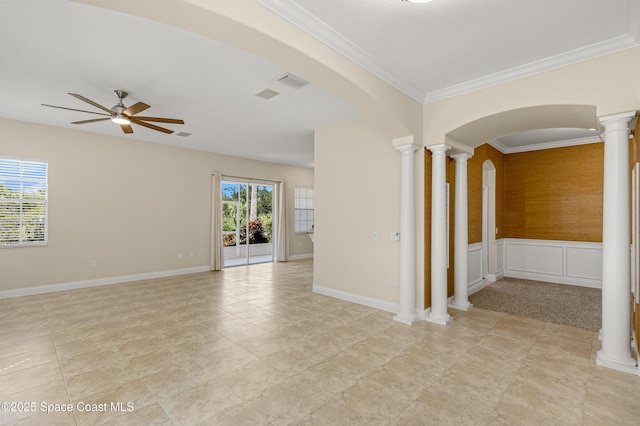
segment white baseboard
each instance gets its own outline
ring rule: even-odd
[[[487,285],[484,279],[473,283],[469,285],[468,290],[468,295],[471,295],[481,290]]]
[[[313,258],[315,254],[311,253],[308,253],[304,254],[294,255],[288,256],[288,260],[297,260]]]
[[[313,292],[324,295],[370,307],[388,312],[395,313],[399,312],[399,304],[384,301],[343,291],[321,286],[314,284],[313,287]]]
[[[101,278],[89,280],[30,287],[8,290],[0,290],[0,299],[41,294],[93,287],[117,284],[136,281],[197,273],[211,271],[209,266],[196,267],[145,273],[121,276]]]
[[[591,288],[602,288],[601,281],[563,277],[550,274],[534,273],[519,271],[509,271],[508,276],[509,278],[513,278],[537,281],[540,281],[558,284],[570,285]]]

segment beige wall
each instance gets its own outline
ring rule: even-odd
[[[0,119],[0,155],[49,161],[49,243],[46,247],[0,248],[0,290],[5,290],[207,266],[210,258],[211,175],[214,170],[228,175],[286,181],[289,208],[290,255],[306,255],[314,251],[307,235],[293,235],[293,189],[296,185],[314,187],[313,170],[248,160],[112,137]],[[90,260],[97,260],[97,268],[90,268]],[[178,252],[184,252],[184,259],[178,260]],[[191,251],[195,252],[195,257],[189,257]]]
[[[549,71],[536,74],[439,101],[424,106],[424,145],[431,145],[445,142],[445,135],[466,124],[489,116],[511,110],[533,106],[548,105],[590,105],[596,107],[596,115],[601,116],[640,109],[640,89],[637,72],[640,67],[640,47],[635,47],[614,53]],[[473,140],[473,134],[463,141],[472,146],[478,146],[504,134],[495,133],[498,129],[492,129],[493,133],[483,140]],[[504,128],[514,128],[514,123],[504,123]],[[521,123],[524,127],[528,123]]]
[[[355,119],[329,127],[317,130],[315,134],[315,189],[316,217],[314,269],[314,284],[320,286],[392,303],[398,303],[399,273],[399,242],[391,241],[391,233],[399,230],[400,218],[399,214],[400,154],[391,147],[391,142],[363,119]],[[378,232],[378,240],[372,240],[373,230]],[[391,277],[396,279],[396,287],[391,287]]]

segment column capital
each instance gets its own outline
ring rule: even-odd
[[[462,162],[472,158],[472,155],[468,153],[459,153],[455,154],[452,154],[449,156],[458,162]]]
[[[431,151],[433,153],[444,153],[448,150],[451,149],[451,146],[444,144],[439,144],[435,145],[427,146],[427,149]]]
[[[404,144],[395,146],[393,148],[402,153],[407,152],[414,152],[420,148],[420,145],[418,145],[414,143],[406,143],[408,144]]]
[[[627,112],[610,115],[604,116],[599,117],[600,123],[605,126],[616,123],[627,123],[633,119],[636,115],[636,111],[631,111]]]

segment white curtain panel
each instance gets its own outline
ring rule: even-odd
[[[274,189],[276,212],[275,211],[276,219],[276,228],[274,238],[274,261],[283,262],[287,261],[288,245],[288,240],[287,233],[288,225],[286,211],[286,190],[284,181],[275,184]]]
[[[221,185],[222,177],[220,173],[215,172],[212,177],[212,214],[211,237],[211,251],[210,269],[213,271],[218,271],[223,269],[223,247],[222,208]]]

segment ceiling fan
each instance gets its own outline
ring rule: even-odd
[[[150,123],[148,122],[153,122],[175,124],[184,124],[183,120],[177,119],[142,116],[135,115],[151,107],[143,102],[138,102],[127,108],[123,103],[123,99],[127,97],[128,93],[122,90],[114,90],[119,102],[110,109],[105,107],[78,94],[68,93],[68,94],[97,108],[105,112],[96,112],[45,104],[43,106],[106,116],[105,118],[92,119],[73,122],[70,124],[84,124],[109,120],[119,125],[125,134],[130,134],[134,132],[130,124],[136,124],[151,129],[169,134],[173,134],[173,131]]]

